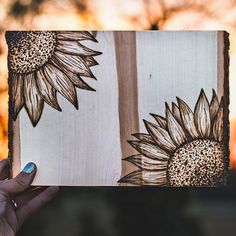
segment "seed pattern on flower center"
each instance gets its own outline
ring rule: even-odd
[[[19,73],[20,74],[33,72],[45,64],[52,55],[55,47],[56,37],[55,32],[49,31],[41,31],[43,32],[35,31],[29,31],[25,32],[20,32],[17,37],[17,32],[13,32],[15,36],[13,40],[8,40],[9,51],[8,58],[9,66],[11,70],[15,73]],[[13,37],[8,37],[11,38]]]
[[[181,186],[214,186],[214,183],[219,182],[218,180],[222,179],[222,175],[224,172],[224,153],[222,144],[218,142],[210,140],[203,139],[199,139],[186,144],[176,150],[172,157],[170,158],[167,170],[167,177],[170,185],[178,187]]]

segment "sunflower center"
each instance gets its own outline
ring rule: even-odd
[[[224,154],[223,145],[218,142],[206,139],[199,139],[186,144],[183,146],[177,149],[169,161],[167,174],[169,183],[172,186],[215,186],[220,183],[224,180]]]
[[[11,31],[13,32],[7,32],[6,38],[9,48],[8,58],[9,62],[9,68],[15,73],[28,73],[32,72],[36,70],[46,63],[50,57],[51,57],[55,47],[56,37],[55,32],[49,31],[27,31],[17,32]]]

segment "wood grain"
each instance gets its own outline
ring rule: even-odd
[[[138,75],[139,107],[140,131],[144,133],[145,129],[142,119],[151,120],[150,112],[165,116],[165,102],[171,103],[176,101],[176,95],[187,102],[193,110],[197,100],[201,89],[203,88],[208,98],[211,98],[213,88],[217,90],[218,83],[217,58],[217,31],[180,31],[150,32],[137,32],[137,53]]]
[[[166,116],[165,109],[165,101],[171,106],[173,102],[177,104],[176,95],[188,103],[193,111],[202,87],[210,101],[212,94],[212,89],[218,91],[219,97],[223,95],[222,87],[224,83],[223,77],[219,76],[219,73],[224,73],[223,61],[218,61],[219,56],[223,58],[223,51],[218,52],[217,47],[219,47],[218,41],[219,34],[215,31],[202,32],[200,31],[178,31],[156,32],[151,31],[147,32],[136,32],[136,38],[137,54],[138,104],[140,131],[142,133],[148,133],[143,123],[143,119],[156,123],[150,113],[158,114],[164,117]],[[220,47],[224,47],[224,43],[220,41]],[[217,70],[222,67],[221,71]],[[221,87],[219,90],[219,83]]]
[[[96,186],[116,186],[118,179],[138,168],[121,159],[137,153],[135,149],[128,144],[126,140],[135,139],[131,133],[147,133],[142,119],[155,122],[150,113],[154,113],[165,116],[165,102],[169,103],[176,102],[176,95],[184,100],[193,110],[202,87],[210,101],[213,88],[217,91],[218,96],[224,95],[226,98],[224,123],[225,127],[225,144],[227,149],[229,132],[228,127],[228,67],[226,33],[214,31],[182,31],[153,32],[149,31],[139,32],[124,31],[108,32],[101,31],[97,33],[98,45],[91,42],[85,42],[85,45],[90,46],[95,50],[104,52],[97,58],[99,66],[91,68],[98,81],[85,79],[97,92],[92,92],[77,90],[80,107],[78,112],[62,97],[58,95],[58,101],[62,109],[61,113],[46,105],[40,121],[37,126],[33,128],[24,109],[20,113],[20,119],[14,123],[10,120],[14,135],[9,137],[14,145],[9,147],[15,151],[11,152],[13,159],[13,176],[17,174],[27,162],[32,161],[37,164],[39,170],[33,185]]]
[[[116,60],[118,80],[119,90],[119,109],[120,131],[121,146],[122,152],[122,157],[125,157],[134,154],[134,149],[129,145],[127,141],[131,138],[131,134],[139,131],[138,105],[138,97],[137,80],[136,41],[136,32],[124,32],[118,31],[114,33],[116,53]],[[135,168],[132,166],[128,163],[124,161],[122,164],[122,175],[126,174]]]
[[[38,167],[38,172],[33,185],[71,185],[106,186],[115,185],[121,174],[121,155],[120,140],[118,98],[118,88],[114,41],[112,32],[99,32],[97,36],[99,44],[90,43],[95,50],[104,52],[97,59],[100,65],[92,68],[94,74],[96,74],[97,81],[90,79],[85,79],[97,92],[93,92],[82,90],[77,90],[80,107],[78,111],[66,100],[62,96],[58,95],[58,100],[63,112],[58,112],[46,105],[40,123],[34,128],[33,128],[24,110],[20,113],[21,146],[21,155],[22,159],[21,168],[29,161],[34,161]],[[89,46],[89,41],[84,43]]]

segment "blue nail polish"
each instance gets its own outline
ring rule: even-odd
[[[35,169],[36,167],[34,163],[31,162],[29,163],[23,168],[22,172],[27,173],[25,174],[29,174],[32,173]]]

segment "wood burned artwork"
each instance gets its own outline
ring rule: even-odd
[[[9,155],[11,159],[11,176],[17,175],[27,162],[35,162],[39,169],[32,185],[91,186],[142,186],[149,185],[175,187],[208,187],[225,186],[227,182],[229,159],[229,125],[228,116],[229,96],[228,73],[228,33],[221,31],[101,31],[91,33],[86,31],[13,31],[6,34],[7,43],[9,48],[8,60],[9,72],[9,95],[10,99],[9,114]],[[78,108],[77,97],[81,104],[79,112],[68,101]],[[85,91],[97,89],[95,94]]]
[[[42,114],[45,102],[56,110],[62,111],[57,101],[57,92],[63,96],[78,109],[78,102],[75,87],[88,90],[95,91],[80,76],[95,78],[90,68],[98,64],[94,57],[102,53],[93,50],[81,44],[81,41],[88,40],[97,41],[92,34],[86,31],[77,32],[69,31],[62,32],[58,31],[10,31],[6,33],[6,39],[9,50],[8,56],[9,74],[9,81],[13,96],[12,99],[13,119],[16,120],[18,113],[24,106],[33,125],[36,126]]]
[[[178,105],[172,102],[172,110],[166,102],[166,118],[159,115],[151,114],[156,121],[156,124],[145,120],[144,121],[148,134],[138,133],[132,135],[138,139],[138,141],[128,141],[139,153],[123,159],[139,167],[139,169],[123,177],[119,182],[135,184],[136,185],[148,185],[173,186],[177,187],[184,186],[214,186],[225,185],[226,168],[225,164],[227,159],[227,155],[224,149],[223,130],[223,110],[224,106],[223,97],[219,101],[214,90],[210,104],[209,102],[203,90],[202,90],[193,112],[190,108],[184,101],[177,97]]]

